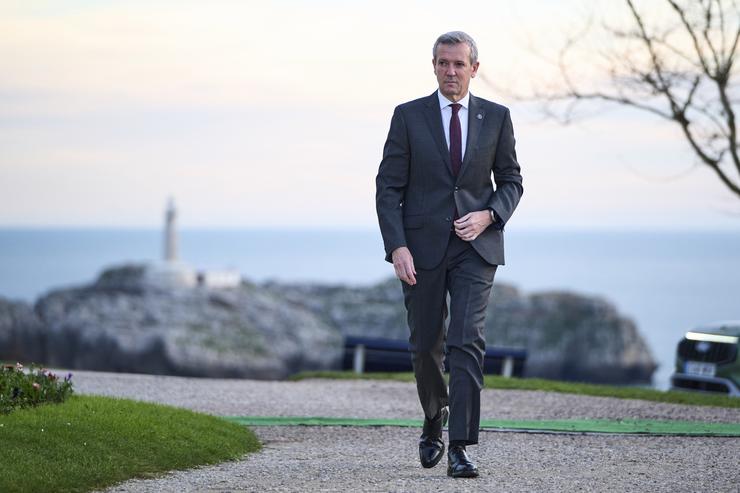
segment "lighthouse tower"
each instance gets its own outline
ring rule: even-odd
[[[165,213],[164,248],[164,262],[177,262],[177,244],[176,221],[176,211],[174,203],[174,199],[171,196],[168,201],[167,208]]]
[[[163,235],[163,256],[162,261],[152,263],[147,267],[145,279],[149,286],[160,289],[169,289],[181,287],[193,287],[197,285],[197,273],[189,266],[179,261],[177,249],[178,244],[177,239],[176,221],[177,215],[174,200],[171,196],[168,200],[165,212],[165,221]]]
[[[146,270],[145,279],[149,286],[160,289],[189,288],[200,286],[213,289],[238,287],[241,283],[241,274],[235,270],[196,270],[178,259],[177,213],[173,197],[169,197],[165,212],[165,221],[163,235],[163,260],[149,264]]]

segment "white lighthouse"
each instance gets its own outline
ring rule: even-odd
[[[168,201],[167,208],[165,212],[164,248],[164,262],[177,262],[177,244],[176,221],[176,212],[174,200],[171,196]]]
[[[162,251],[163,256],[161,261],[150,263],[146,271],[145,281],[151,286],[162,289],[169,289],[179,287],[189,288],[197,286],[197,272],[189,266],[179,261],[177,249],[177,234],[176,221],[177,215],[174,200],[171,196],[166,204]]]
[[[171,196],[167,202],[164,218],[163,243],[162,247],[163,257],[161,261],[149,264],[145,278],[150,286],[163,289],[180,288],[192,288],[198,286],[213,289],[238,287],[241,282],[241,276],[239,272],[233,269],[221,270],[196,270],[178,258],[177,212],[174,200]]]

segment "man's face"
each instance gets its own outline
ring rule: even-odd
[[[470,80],[477,72],[480,63],[470,64],[470,47],[465,43],[459,43],[457,44],[438,44],[437,49],[436,57],[433,61],[435,73],[438,81],[440,92],[451,101],[455,102],[461,99],[468,91]]]

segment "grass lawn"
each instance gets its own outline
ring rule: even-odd
[[[492,375],[485,375],[485,388],[545,391],[597,396],[644,400],[660,402],[696,405],[736,408],[740,407],[740,398],[734,398],[722,395],[675,391],[664,391],[639,387],[618,386],[570,382],[533,378],[508,378]],[[310,378],[353,379],[375,379],[413,382],[415,376],[411,373],[372,373],[356,374],[351,371],[316,371],[312,372],[302,372],[292,376],[291,380],[298,380]]]
[[[230,460],[260,449],[260,443],[248,428],[216,417],[161,405],[106,397],[73,395],[63,404],[47,404],[0,415],[0,464],[0,492],[81,492],[104,487],[132,477],[153,477],[165,471]]]

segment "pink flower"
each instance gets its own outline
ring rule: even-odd
[[[39,388],[40,390],[40,386],[39,383],[35,382],[32,385],[34,389],[38,390]]]

